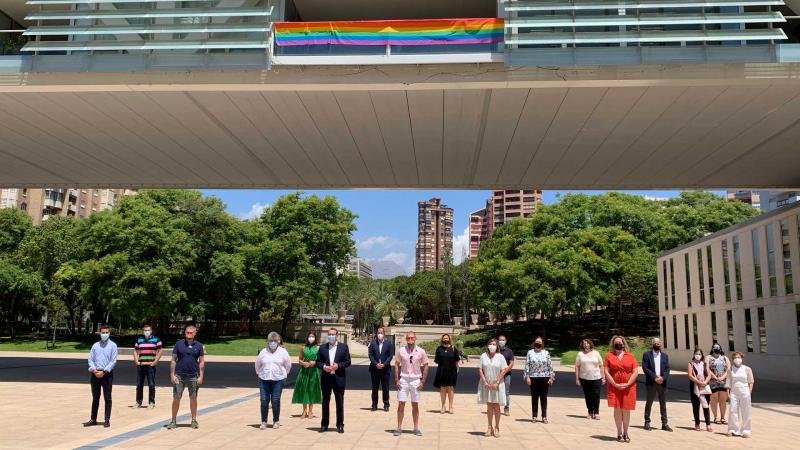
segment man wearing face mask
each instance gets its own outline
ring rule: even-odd
[[[188,389],[190,401],[191,421],[191,429],[198,429],[199,425],[196,419],[198,406],[197,397],[199,386],[203,384],[204,370],[204,348],[202,344],[194,339],[197,332],[195,325],[188,325],[184,332],[185,338],[177,341],[173,349],[173,356],[170,366],[170,374],[173,387],[172,419],[165,428],[172,430],[177,427],[176,420],[183,392]]]
[[[388,411],[390,407],[389,398],[389,382],[391,374],[391,362],[394,356],[394,348],[393,343],[385,339],[385,331],[382,327],[377,329],[376,338],[369,343],[368,352],[370,361],[369,370],[371,375],[372,393],[372,403],[371,410],[376,412],[378,403],[378,393],[379,387],[382,391],[382,396],[384,411]]]
[[[328,432],[330,413],[330,399],[333,392],[336,405],[336,426],[338,434],[344,433],[344,395],[346,387],[346,370],[351,364],[349,349],[346,344],[338,342],[338,330],[332,328],[328,331],[327,344],[320,346],[317,356],[316,364],[322,371],[321,377],[322,403],[322,416],[320,432]]]
[[[100,330],[100,341],[93,344],[88,359],[88,369],[91,375],[90,381],[92,396],[92,402],[90,420],[83,424],[85,427],[97,425],[97,417],[99,406],[100,393],[102,392],[105,406],[104,427],[110,427],[110,419],[112,407],[112,397],[113,371],[117,361],[117,344],[110,340],[110,330],[108,326],[101,326]]]
[[[420,393],[423,389],[429,372],[429,362],[426,352],[416,345],[416,337],[415,332],[411,331],[406,334],[406,346],[400,349],[396,356],[396,368],[394,377],[397,390],[398,407],[397,414],[397,426],[393,434],[399,437],[402,433],[402,424],[404,416],[405,403],[410,400],[412,404],[412,416],[414,427],[414,435],[423,436],[419,426],[419,407]]]
[[[155,386],[156,366],[162,355],[163,349],[161,340],[152,334],[152,327],[148,324],[143,325],[143,336],[139,337],[136,342],[134,348],[134,361],[137,371],[136,398],[136,408],[142,407],[143,399],[143,388],[145,380],[147,380],[148,386],[148,404],[151,409],[155,407]]]
[[[505,336],[502,335],[498,337],[498,351],[506,360],[508,367],[504,381],[506,392],[506,399],[504,407],[504,415],[509,416],[510,414],[510,392],[511,374],[514,364],[514,351],[508,347],[507,340]]]
[[[662,343],[660,338],[654,338],[652,342],[652,350],[644,353],[642,363],[642,367],[646,377],[646,384],[647,392],[645,410],[645,419],[644,430],[651,430],[651,411],[653,402],[657,394],[660,407],[660,413],[662,425],[662,430],[671,432],[672,430],[668,423],[666,400],[667,384],[670,368],[668,355],[662,352]]]

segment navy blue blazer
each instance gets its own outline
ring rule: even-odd
[[[345,386],[346,378],[346,374],[345,370],[351,365],[351,359],[349,349],[345,343],[338,342],[334,362],[339,366],[333,375],[328,373],[323,370],[323,366],[330,365],[329,356],[329,344],[326,343],[320,346],[317,356],[316,365],[320,370],[321,377],[334,377],[336,385],[343,387]]]
[[[655,379],[656,377],[653,350],[643,353],[642,367],[646,377],[645,381],[647,385],[655,384]],[[661,351],[660,362],[660,372],[661,376],[664,380],[662,384],[666,386],[669,376],[670,369],[669,364],[669,357],[665,352]]]
[[[379,343],[376,339],[371,341],[368,347],[368,351],[370,362],[369,371],[373,371],[377,369],[376,364],[381,363],[385,365],[384,369],[391,367],[391,362],[394,356],[394,345],[389,339],[384,339],[383,345],[381,351],[379,351]]]

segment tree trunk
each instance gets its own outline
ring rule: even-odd
[[[284,336],[288,327],[288,324],[292,314],[294,299],[288,300],[286,308],[284,312],[284,316],[282,321],[280,335]]]

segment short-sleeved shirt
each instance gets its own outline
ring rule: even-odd
[[[514,359],[514,352],[510,348],[506,346],[499,352],[506,360],[507,365],[510,365]]]
[[[195,339],[190,346],[184,338],[177,341],[173,349],[173,357],[176,361],[176,374],[181,375],[198,375],[200,371],[199,364],[199,358],[204,356],[204,352],[203,345]]]
[[[402,377],[422,379],[422,367],[428,365],[429,361],[426,353],[420,346],[414,346],[413,350],[409,351],[408,347],[404,346],[395,356],[400,366],[400,376]]]
[[[138,361],[147,363],[155,361],[155,358],[158,351],[162,349],[162,343],[160,339],[151,335],[151,337],[147,338],[143,336],[138,338],[135,344],[134,348],[139,354]]]

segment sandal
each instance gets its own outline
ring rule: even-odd
[[[630,438],[627,433],[623,435],[623,438],[625,443],[629,443],[631,442]]]
[[[696,425],[695,427],[695,431],[699,431],[697,432],[701,431],[701,429],[699,425]]]
[[[621,435],[617,435],[617,441],[619,442],[623,442],[623,436]]]
[[[543,424],[547,424],[549,423],[547,418],[545,416],[543,419],[542,417],[542,422]]]
[[[486,437],[490,437],[494,436],[494,431],[492,427],[489,427],[485,433],[484,436]]]
[[[720,422],[720,424],[724,425],[728,423],[727,422],[725,419],[721,419]]]

